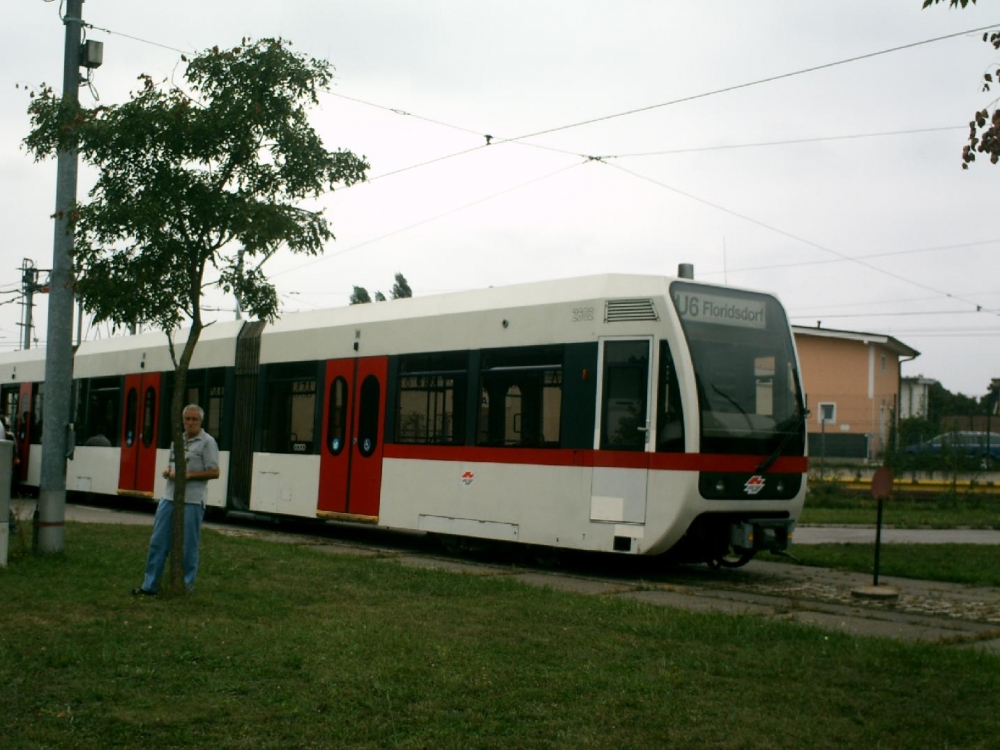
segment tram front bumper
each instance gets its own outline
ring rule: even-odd
[[[795,522],[787,519],[764,519],[751,520],[730,525],[730,545],[739,552],[755,552],[762,551],[781,552],[787,550],[791,542]]]

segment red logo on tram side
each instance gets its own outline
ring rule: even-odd
[[[759,475],[754,475],[745,483],[744,488],[747,495],[756,495],[765,487],[765,479]]]
[[[472,484],[475,478],[474,473],[470,471],[466,471],[461,477],[461,481],[466,487]]]

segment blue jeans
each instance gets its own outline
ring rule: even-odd
[[[144,580],[141,587],[148,591],[156,592],[170,551],[172,518],[174,501],[161,498],[156,511],[148,554]],[[193,591],[199,560],[200,531],[204,513],[204,505],[186,504],[184,515],[184,549],[183,560],[184,582],[188,592]]]

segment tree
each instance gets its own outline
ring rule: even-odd
[[[976,3],[976,0],[949,0],[951,7],[955,7],[959,5],[964,8],[968,5],[970,1],[974,4]],[[924,0],[923,7],[924,9],[932,5],[940,3],[943,0]]]
[[[395,299],[408,298],[412,297],[412,292],[405,277],[402,273],[395,274],[395,282],[391,290],[391,299]],[[352,294],[349,301],[350,305],[370,303],[373,301],[366,288],[354,285]],[[374,302],[381,302],[387,300],[386,296],[380,291],[375,291]]]
[[[368,292],[364,287],[354,286],[352,294],[349,303],[350,305],[371,303],[372,300]]]
[[[364,179],[369,164],[348,150],[327,151],[307,119],[307,110],[332,80],[330,63],[295,54],[283,39],[246,40],[229,51],[213,48],[185,61],[183,88],[140,75],[140,87],[125,104],[90,108],[65,103],[44,84],[28,106],[33,128],[24,143],[37,160],[50,157],[69,144],[77,145],[84,161],[97,168],[98,176],[87,201],[74,207],[70,220],[77,233],[74,261],[77,295],[97,322],[110,321],[117,329],[149,324],[165,332],[175,371],[171,431],[174,445],[182,446],[182,420],[187,372],[204,324],[201,303],[203,290],[213,286],[236,295],[249,314],[270,321],[278,314],[277,294],[262,272],[262,264],[284,244],[294,253],[320,254],[325,242],[334,238],[324,215],[297,207],[297,201]],[[183,513],[174,513],[170,589],[182,592]],[[176,450],[176,508],[184,507],[186,463],[183,450]],[[182,324],[189,324],[181,352],[177,352]]]
[[[405,277],[402,273],[397,273],[395,276],[395,283],[391,291],[392,299],[411,298],[412,296],[412,292]]]
[[[968,144],[962,148],[962,168],[967,170],[969,165],[976,160],[976,152],[988,155],[992,164],[1000,163],[1000,109],[995,108],[996,100],[989,106],[995,106],[991,115],[988,107],[976,112],[969,124],[970,128]],[[982,41],[992,44],[995,50],[1000,50],[1000,32],[983,33]],[[984,75],[983,92],[989,92],[994,81],[994,75],[988,72]],[[967,7],[970,2],[975,4],[976,0],[949,0],[950,7]],[[923,9],[939,3],[943,0],[924,0]],[[1000,68],[996,68],[996,78],[1000,81]]]

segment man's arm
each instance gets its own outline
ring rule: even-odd
[[[217,468],[208,469],[201,471],[186,471],[186,479],[191,480],[207,480],[220,478],[220,470]],[[174,469],[168,468],[163,471],[163,477],[175,480],[176,476]]]

